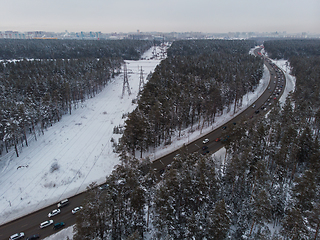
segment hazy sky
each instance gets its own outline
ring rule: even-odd
[[[200,0],[0,0],[0,31],[12,30],[17,31],[49,31],[62,32],[66,30],[70,32],[89,31],[100,31],[104,33],[117,32],[134,32],[138,29],[142,32],[152,31],[167,32],[185,32],[189,31],[214,32],[243,32],[256,31],[261,32],[286,31],[290,33],[301,32],[320,33],[320,0]]]

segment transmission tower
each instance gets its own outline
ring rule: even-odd
[[[140,95],[144,85],[144,80],[142,66],[140,72],[140,77],[139,88],[138,97]]]
[[[123,85],[122,98],[124,95],[126,87],[127,88],[128,94],[131,95],[130,87],[129,85],[127,73],[127,67],[125,62],[124,67],[124,78]]]

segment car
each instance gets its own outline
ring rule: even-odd
[[[24,238],[24,232],[19,232],[21,233],[17,233],[10,236],[9,240],[15,240],[19,239]]]
[[[110,186],[108,184],[104,184],[104,185],[98,187],[99,190],[104,190],[108,188]]]
[[[254,104],[253,103],[252,108],[255,108],[256,105]]]
[[[39,234],[35,234],[31,236],[30,235],[27,239],[26,237],[26,240],[30,240],[39,239],[40,238]]]
[[[203,150],[202,155],[207,155],[205,154],[209,153],[209,150],[205,150],[207,151],[204,151]]]
[[[209,148],[207,146],[203,146],[202,149],[203,150],[205,150]]]
[[[159,170],[159,174],[162,175],[164,173],[165,169],[163,169],[163,168]]]
[[[258,110],[256,110],[255,113],[257,114],[261,111]]]
[[[66,225],[65,224],[64,222],[60,222],[55,224],[54,223],[53,229],[56,230],[61,228]]]
[[[203,140],[203,144],[205,144],[209,142],[209,138],[208,140],[207,138]]]
[[[65,199],[61,201],[57,204],[58,209],[59,208],[63,207],[69,204],[69,200],[67,199]]]
[[[49,213],[48,216],[49,218],[54,216],[60,213],[60,209],[55,209]]]
[[[81,210],[83,207],[81,206],[77,206],[79,207],[75,207],[72,211],[72,214],[74,214]]]
[[[222,128],[224,131],[227,127],[228,126],[223,126]]]
[[[49,226],[52,224],[53,224],[54,221],[52,220],[48,220],[46,221],[41,223],[40,226],[41,229]]]
[[[218,142],[222,139],[220,138],[216,138],[215,141]]]
[[[233,125],[236,125],[236,122],[233,122]]]

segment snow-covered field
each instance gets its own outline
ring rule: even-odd
[[[131,102],[137,95],[140,77],[140,67],[144,72],[144,77],[157,66],[160,60],[155,59],[151,60],[127,61],[128,78],[132,94],[128,96],[127,91],[122,99],[123,74],[112,80],[104,90],[95,97],[84,102],[80,108],[73,110],[72,115],[65,115],[62,119],[47,130],[44,135],[39,136],[37,141],[29,140],[29,147],[23,147],[18,159],[13,150],[0,158],[0,213],[0,225],[37,210],[83,191],[92,182],[102,183],[107,175],[111,173],[114,166],[119,162],[117,154],[113,153],[111,138],[117,139],[121,136],[113,133],[113,128],[123,123],[122,115],[132,111],[136,105]],[[221,125],[238,114],[257,99],[266,88],[270,78],[269,73],[265,67],[264,75],[256,91],[243,97],[243,105],[234,113],[233,109],[216,118],[215,125],[190,133],[189,129],[184,130],[180,138],[176,138],[170,146],[162,146],[145,154],[153,160],[171,151],[180,147],[185,143],[193,140]],[[295,78],[286,73],[287,83],[283,96],[280,100],[283,101],[289,92],[294,90]],[[152,55],[152,48],[143,57],[148,60]],[[72,228],[66,228],[66,236],[72,236]],[[278,61],[279,68],[285,66],[284,61]],[[219,156],[224,154],[224,149],[214,155]],[[47,239],[63,239],[54,235]]]

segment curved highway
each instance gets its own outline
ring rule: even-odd
[[[285,87],[285,77],[282,71],[267,58],[264,57],[264,62],[270,73],[270,81],[268,86],[264,93],[249,107],[237,116],[222,126],[214,130],[210,133],[188,144],[186,150],[191,153],[197,151],[204,154],[202,148],[204,145],[209,148],[204,151],[209,151],[212,153],[220,149],[223,145],[222,141],[215,141],[223,136],[224,128],[238,122],[242,119],[248,119],[267,112],[272,106],[275,101],[277,101],[282,94]],[[63,222],[65,223],[65,227],[71,226],[75,224],[75,216],[70,212],[73,208],[80,206],[85,196],[85,192],[69,198],[70,204],[62,208],[61,209],[61,213],[48,219],[48,213],[57,208],[56,204],[47,207],[28,215],[0,226],[0,239],[7,239],[12,235],[19,232],[24,232],[25,238],[38,233],[42,239],[52,234],[56,233],[57,230],[53,230],[53,225],[40,229],[40,223],[50,219],[54,220],[54,223]],[[159,174],[164,171],[165,167],[172,162],[173,158],[178,154],[180,150],[177,150],[169,154],[156,160],[152,163],[153,167]],[[261,48],[254,51],[256,55],[260,55]],[[205,139],[210,139],[206,145],[201,142]]]

